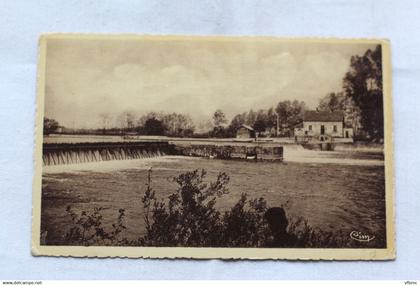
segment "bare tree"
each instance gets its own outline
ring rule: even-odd
[[[110,117],[109,113],[101,113],[100,116],[101,122],[104,130],[109,128],[110,118]]]

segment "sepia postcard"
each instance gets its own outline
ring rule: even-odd
[[[395,258],[392,122],[390,47],[387,40],[287,39],[268,37],[222,37],[53,34],[40,36],[39,54],[33,206],[32,255],[92,257],[333,260],[383,260]]]

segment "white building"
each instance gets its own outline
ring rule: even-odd
[[[334,138],[353,138],[353,128],[346,128],[344,124],[344,114],[338,111],[336,112],[306,111],[303,118],[303,123],[299,126],[294,129],[294,133],[295,137],[316,137],[318,138],[326,136]]]

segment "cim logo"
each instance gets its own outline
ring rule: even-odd
[[[353,231],[350,233],[350,237],[354,240],[361,242],[368,242],[372,241],[375,237],[376,236],[371,236],[367,234],[363,234],[362,232],[358,231]]]

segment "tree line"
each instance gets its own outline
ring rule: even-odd
[[[228,125],[226,121],[220,123],[220,120],[214,119],[217,117],[224,116],[221,110],[216,111],[213,117],[215,128],[210,132],[211,136],[218,137],[231,137],[236,135],[236,131],[243,125],[247,125],[253,128],[258,133],[260,137],[265,136],[289,136],[291,128],[302,121],[304,111],[306,110],[306,106],[304,102],[295,100],[294,101],[286,100],[278,103],[276,107],[272,107],[266,110],[262,109],[255,111],[251,109],[247,112],[235,115]]]
[[[182,137],[192,136],[194,134],[195,126],[191,118],[187,115],[176,113],[150,112],[143,115],[136,119],[136,115],[131,112],[123,112],[116,118],[117,124],[111,127],[111,116],[105,113],[100,115],[100,120],[103,127],[91,129],[76,129],[64,128],[64,133],[81,134],[88,134],[117,135],[130,134],[163,136]],[[44,135],[48,135],[56,132],[61,126],[56,120],[48,118],[44,118]]]

